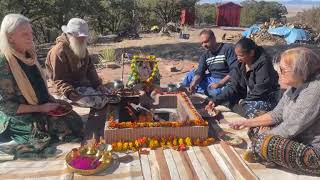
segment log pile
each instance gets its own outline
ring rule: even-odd
[[[261,43],[271,42],[275,44],[286,44],[285,40],[282,37],[269,34],[267,30],[268,29],[260,29],[262,30],[257,33],[252,34],[250,38],[254,40],[257,44],[263,44]]]

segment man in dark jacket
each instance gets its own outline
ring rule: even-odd
[[[200,34],[201,41],[202,45],[207,51],[201,56],[197,70],[193,70],[188,73],[183,81],[183,86],[188,87],[190,92],[204,93],[212,97],[220,94],[222,90],[230,79],[230,71],[237,66],[237,62],[236,57],[233,46],[230,44],[223,43],[217,44],[215,36],[213,31],[209,29],[204,29]],[[208,69],[209,74],[205,74]]]
[[[231,81],[225,89],[220,94],[216,96],[211,98],[207,108],[211,108],[226,101],[231,102],[231,105],[240,104],[240,111],[239,113],[247,117],[254,117],[262,111],[270,111],[276,106],[278,98],[279,89],[278,78],[278,73],[274,70],[270,56],[267,55],[263,48],[258,46],[250,39],[245,38],[240,40],[235,46],[235,50],[238,59],[240,63],[238,65],[234,70],[231,77]]]

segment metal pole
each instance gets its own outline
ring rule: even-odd
[[[121,81],[124,82],[124,76],[123,78],[124,74],[124,55],[126,54],[122,53],[121,57],[122,65],[122,72]],[[123,51],[123,50],[122,49],[122,51]]]

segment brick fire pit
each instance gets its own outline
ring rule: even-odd
[[[141,137],[170,137],[168,136],[177,137],[183,137],[181,138],[189,137],[193,139],[199,138],[202,139],[206,139],[208,136],[208,126],[193,126],[171,127],[147,127],[125,128],[109,128],[109,122],[107,122],[105,128],[105,137],[106,143],[109,143],[121,141],[131,141]],[[190,100],[185,93],[182,92],[178,93],[166,93],[162,95],[158,95],[156,99],[156,105],[152,108],[154,109],[154,113],[163,119],[174,122],[180,122],[193,121],[195,120],[200,121],[204,121],[196,110],[192,104]],[[119,122],[119,119],[114,120]],[[118,112],[119,114],[122,112]]]

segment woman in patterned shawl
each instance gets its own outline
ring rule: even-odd
[[[270,128],[260,128],[260,132],[251,136],[252,144],[252,151],[255,158],[262,160],[266,160],[267,164],[274,163],[300,173],[320,175],[320,85],[320,58],[316,53],[309,49],[300,47],[288,50],[282,53],[280,63],[280,84],[288,88],[274,110],[261,116],[252,119],[233,122],[229,125],[235,129],[240,129],[243,127],[272,127]]]
[[[9,151],[19,157],[33,155],[41,153],[54,139],[67,140],[79,139],[82,135],[83,125],[80,116],[73,112],[66,116],[59,118],[49,116],[48,112],[55,110],[59,105],[49,94],[46,84],[46,79],[36,58],[33,41],[33,32],[29,19],[19,14],[9,14],[4,17],[1,25],[0,38],[1,39],[0,46],[1,53],[0,56],[0,142],[9,142],[10,147]],[[0,146],[4,148],[9,146]]]

